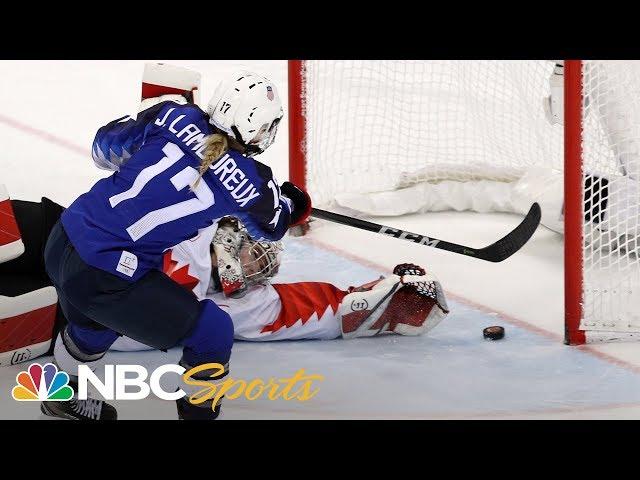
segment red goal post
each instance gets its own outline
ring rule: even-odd
[[[305,156],[304,149],[306,126],[303,108],[304,64],[304,60],[288,60],[288,90],[289,130],[289,180],[299,186],[306,189]]]
[[[564,259],[565,275],[565,343],[571,345],[585,344],[586,339],[585,332],[579,328],[582,317],[583,286],[583,196],[582,139],[582,106],[583,102],[582,83],[582,62],[578,60],[566,60],[564,68],[565,115],[564,146],[565,175],[564,179],[565,197],[564,211],[565,217]]]

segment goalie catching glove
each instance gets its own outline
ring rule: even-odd
[[[357,288],[350,288],[349,293],[342,301],[340,308],[342,336],[346,339],[359,337],[374,336],[386,332],[413,336],[425,334],[439,324],[449,312],[444,293],[438,280],[425,272],[423,268],[413,264],[402,264],[395,267],[391,276]]]

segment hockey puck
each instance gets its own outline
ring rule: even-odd
[[[503,339],[505,331],[502,326],[491,326],[483,329],[483,335],[485,339],[496,340]]]

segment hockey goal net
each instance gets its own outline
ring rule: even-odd
[[[590,339],[613,339],[622,332],[632,335],[640,331],[640,265],[637,241],[640,231],[640,63],[630,61],[293,61],[289,61],[290,178],[308,189],[316,206],[352,209],[371,215],[392,215],[445,209],[526,212],[532,201],[539,201],[543,209],[543,223],[565,234],[565,263],[566,343],[578,344]],[[543,106],[550,96],[550,79],[560,63],[564,63],[564,114],[555,124]],[[488,191],[498,192],[493,199],[478,199]],[[523,183],[532,195],[522,196]]]

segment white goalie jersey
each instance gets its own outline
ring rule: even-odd
[[[347,293],[327,283],[317,282],[307,282],[284,284],[273,284],[265,283],[251,286],[246,294],[240,298],[231,298],[216,290],[212,281],[212,264],[210,252],[210,246],[217,228],[217,223],[200,231],[197,237],[183,242],[165,252],[163,262],[163,271],[172,279],[194,293],[198,299],[210,299],[229,314],[234,324],[235,338],[240,340],[263,341],[307,339],[333,339],[342,335],[338,315],[338,308],[342,299]],[[111,348],[125,351],[151,349],[146,346],[126,337],[120,337]]]

